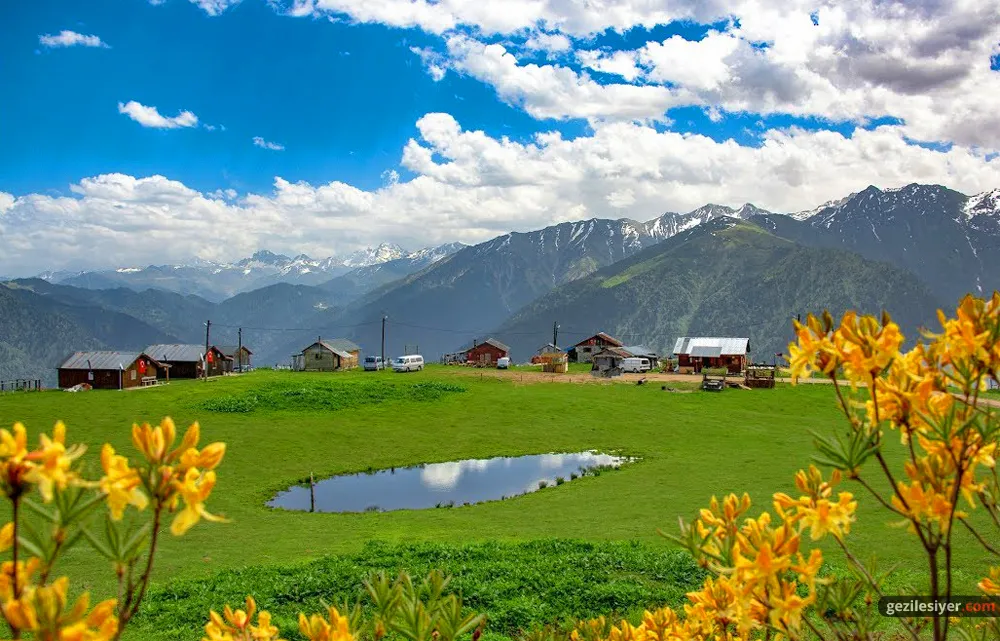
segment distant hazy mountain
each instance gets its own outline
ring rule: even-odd
[[[139,350],[151,343],[166,342],[177,342],[177,338],[131,316],[106,309],[95,304],[66,304],[50,296],[42,295],[13,283],[0,283],[0,359],[0,379],[19,378],[40,378],[50,387],[56,384],[56,367],[62,359],[75,351],[104,349]]]
[[[38,277],[50,282],[91,289],[105,289],[125,287],[138,291],[153,288],[185,294],[194,294],[217,303],[236,294],[279,283],[318,285],[355,269],[408,259],[422,267],[428,257],[445,255],[454,244],[408,252],[393,244],[382,244],[377,247],[358,251],[342,258],[313,259],[303,253],[293,258],[261,249],[250,257],[233,263],[219,263],[199,260],[177,265],[152,265],[144,267],[121,267],[111,270],[84,272],[46,272]]]
[[[553,321],[560,321],[560,343],[568,347],[602,329],[629,344],[641,344],[668,355],[677,337],[687,335],[750,337],[753,359],[771,361],[776,352],[785,352],[792,335],[791,319],[797,315],[829,309],[836,314],[851,309],[875,313],[887,308],[911,337],[919,325],[932,322],[939,301],[913,274],[842,250],[810,248],[768,233],[757,225],[732,218],[717,218],[574,282],[563,285],[521,309],[491,334],[512,347],[514,359],[524,360],[551,337]]]

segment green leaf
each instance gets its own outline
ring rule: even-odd
[[[47,562],[47,556],[46,552],[37,546],[36,543],[25,537],[19,535],[18,540],[19,546],[28,551],[31,555],[39,558]]]
[[[87,528],[82,528],[81,530],[83,534],[88,540],[95,550],[107,559],[114,562],[119,560],[113,550],[108,545],[106,541],[102,541],[92,532]]]
[[[54,521],[54,515],[45,507],[28,498],[22,498],[21,504],[48,521]]]
[[[139,528],[128,538],[123,547],[122,554],[122,560],[127,562],[138,557],[143,546],[151,530],[151,524],[147,523]]]

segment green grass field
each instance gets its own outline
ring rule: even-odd
[[[491,557],[480,544],[497,540],[495,566],[557,567],[560,554],[590,564],[597,558],[621,558],[608,566],[616,583],[634,581],[637,590],[615,600],[589,599],[585,607],[562,593],[578,583],[587,595],[609,576],[585,571],[565,585],[522,577],[487,581],[492,597],[482,603],[508,622],[546,622],[555,612],[528,609],[514,617],[507,595],[532,593],[565,605],[559,614],[585,615],[608,609],[625,612],[680,596],[694,575],[656,530],[674,531],[678,516],[691,517],[714,495],[746,491],[755,499],[755,510],[769,509],[774,491],[794,492],[794,471],[808,465],[813,451],[810,430],[828,433],[843,426],[830,386],[779,386],[773,390],[667,393],[657,385],[518,384],[513,376],[503,378],[459,376],[442,366],[411,374],[367,373],[310,374],[266,371],[205,381],[174,381],[169,386],[133,391],[49,392],[0,395],[0,425],[24,421],[32,438],[59,418],[67,422],[69,441],[87,443],[95,467],[101,442],[130,450],[130,424],[172,416],[181,430],[194,419],[201,423],[203,443],[220,440],[229,445],[208,510],[232,519],[228,524],[201,523],[180,540],[167,535],[155,572],[156,589],[130,638],[196,638],[207,609],[250,590],[266,597],[261,607],[273,607],[290,616],[302,604],[312,605],[328,589],[331,598],[354,591],[370,568],[424,570],[437,564],[461,576],[507,576],[490,570]],[[273,510],[264,505],[276,492],[309,477],[462,459],[590,449],[619,452],[642,459],[616,472],[581,479],[510,500],[450,509],[352,514],[315,514]],[[859,520],[848,541],[857,552],[877,552],[884,564],[900,564],[893,581],[918,583],[926,571],[917,543],[855,486],[847,486],[860,498]],[[111,567],[83,544],[70,552],[60,567],[99,596],[111,595]],[[987,555],[960,530],[955,554],[959,590],[969,594],[987,564]],[[316,588],[311,591],[286,590],[291,575]],[[837,553],[826,547],[834,570],[844,567]],[[595,547],[554,538],[609,544]]]

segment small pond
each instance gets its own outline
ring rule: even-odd
[[[508,498],[531,492],[587,474],[599,473],[600,468],[618,467],[632,459],[594,452],[547,454],[456,461],[338,476],[315,482],[314,488],[314,506],[312,506],[309,484],[293,487],[276,495],[267,505],[286,509],[323,512],[357,512],[450,507]]]

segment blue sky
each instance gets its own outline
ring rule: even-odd
[[[605,16],[588,12],[582,3],[515,0],[504,9],[455,0],[302,0],[291,2],[204,0],[70,0],[3,4],[0,13],[6,37],[0,40],[0,145],[0,230],[8,240],[6,273],[45,243],[58,242],[70,266],[88,259],[69,255],[75,243],[107,243],[104,261],[129,261],[120,239],[140,230],[155,233],[177,248],[172,255],[194,254],[182,232],[221,233],[235,220],[255,220],[238,252],[265,244],[286,252],[337,253],[388,239],[411,247],[453,240],[473,241],[578,217],[628,215],[640,219],[713,201],[737,205],[748,199],[780,211],[804,209],[871,183],[941,182],[969,192],[999,185],[997,115],[984,96],[996,96],[1000,25],[985,1],[961,9],[940,8],[934,39],[918,15],[884,13],[871,1],[765,3],[766,12],[749,13],[743,1],[713,13],[688,0],[665,1],[666,11],[610,0]],[[158,127],[129,116],[119,107],[132,103],[169,119],[189,111],[197,126]],[[871,27],[865,51],[855,53],[845,17]],[[982,28],[962,45],[939,43],[971,21]],[[844,167],[837,180],[827,180],[823,168]],[[900,46],[913,48],[908,58],[893,59]],[[65,31],[79,35],[60,41],[46,39]],[[274,148],[254,145],[257,136]]]

